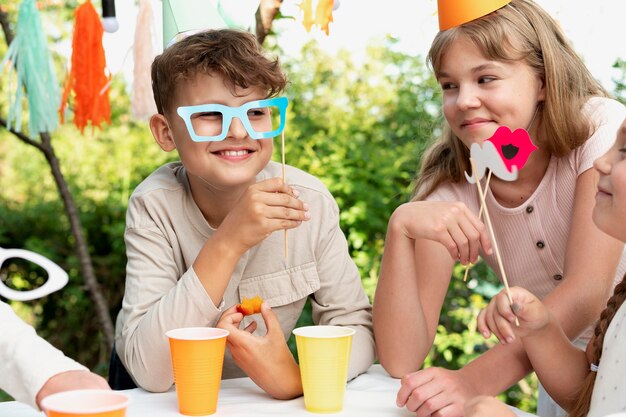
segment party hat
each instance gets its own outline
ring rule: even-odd
[[[234,28],[247,29],[245,22],[253,22],[255,12],[259,5],[259,0],[230,0],[226,1],[218,0],[163,0],[163,45],[164,49],[184,37],[197,32],[210,29]]]
[[[442,31],[455,27],[484,16],[507,5],[512,0],[438,0],[438,7],[439,29]]]

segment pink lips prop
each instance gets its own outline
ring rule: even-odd
[[[512,132],[507,126],[501,126],[496,131],[492,137],[487,140],[492,142],[509,172],[512,172],[514,165],[518,171],[523,168],[532,152],[538,149],[532,141],[528,133],[525,129],[517,129]]]

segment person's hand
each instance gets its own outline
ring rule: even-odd
[[[502,402],[493,397],[485,396],[478,396],[467,401],[464,412],[464,417],[515,417],[516,415],[513,411]]]
[[[253,321],[244,330],[238,329],[244,315],[236,311],[236,306],[231,307],[224,312],[216,326],[229,331],[227,345],[236,364],[260,387],[273,397],[279,399],[289,399],[302,395],[302,388],[299,368],[287,345],[278,319],[269,306],[263,302],[261,309],[261,314],[267,329],[266,336],[259,336],[252,334],[257,329],[257,323]]]
[[[41,408],[40,404],[43,399],[48,396],[60,392],[82,389],[111,389],[105,379],[101,376],[88,371],[76,370],[78,371],[68,371],[57,374],[48,379],[47,381],[36,395],[36,403]]]
[[[413,412],[419,417],[462,417],[465,404],[468,400],[478,395],[471,383],[463,378],[462,372],[433,367],[405,375],[401,380],[401,387],[397,395],[396,403],[400,407],[404,407]]]
[[[305,221],[311,219],[307,204],[297,199],[299,192],[283,182],[281,178],[271,178],[251,185],[239,199],[235,206],[224,219],[218,228],[218,232],[224,233],[234,244],[238,244],[241,253],[256,245],[272,233],[278,230],[295,228]]]
[[[512,305],[505,290],[503,290],[491,300],[488,306],[479,313],[477,320],[477,328],[486,339],[493,333],[503,344],[514,342],[516,337],[522,338],[542,329],[550,322],[550,313],[546,306],[535,296],[524,288],[518,287],[510,287]],[[519,322],[519,326],[515,325],[516,316]]]
[[[390,220],[390,227],[399,228],[404,235],[411,239],[421,238],[439,242],[447,249],[453,260],[466,264],[477,262],[481,246],[486,254],[492,254],[492,244],[486,227],[474,213],[464,204],[459,202],[420,201],[406,203],[398,207],[394,212]]]

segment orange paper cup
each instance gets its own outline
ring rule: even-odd
[[[47,396],[41,401],[41,407],[48,417],[125,417],[129,399],[127,395],[117,391],[90,389],[88,390],[76,390],[61,392]]]
[[[226,340],[229,332],[222,329],[206,327],[190,327],[171,330],[165,334],[169,339],[173,370],[179,409],[179,413],[190,416],[201,416],[216,413],[218,395],[220,387]]]

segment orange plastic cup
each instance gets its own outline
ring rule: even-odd
[[[129,399],[127,395],[117,391],[105,390],[89,389],[87,390],[76,390],[61,392],[47,396],[41,401],[41,406],[45,413],[49,417],[125,417]]]
[[[190,327],[171,330],[165,333],[170,342],[170,349],[179,410],[181,414],[192,416],[202,416],[212,414],[216,412],[222,372],[226,341],[229,332],[222,329],[206,327]]]

